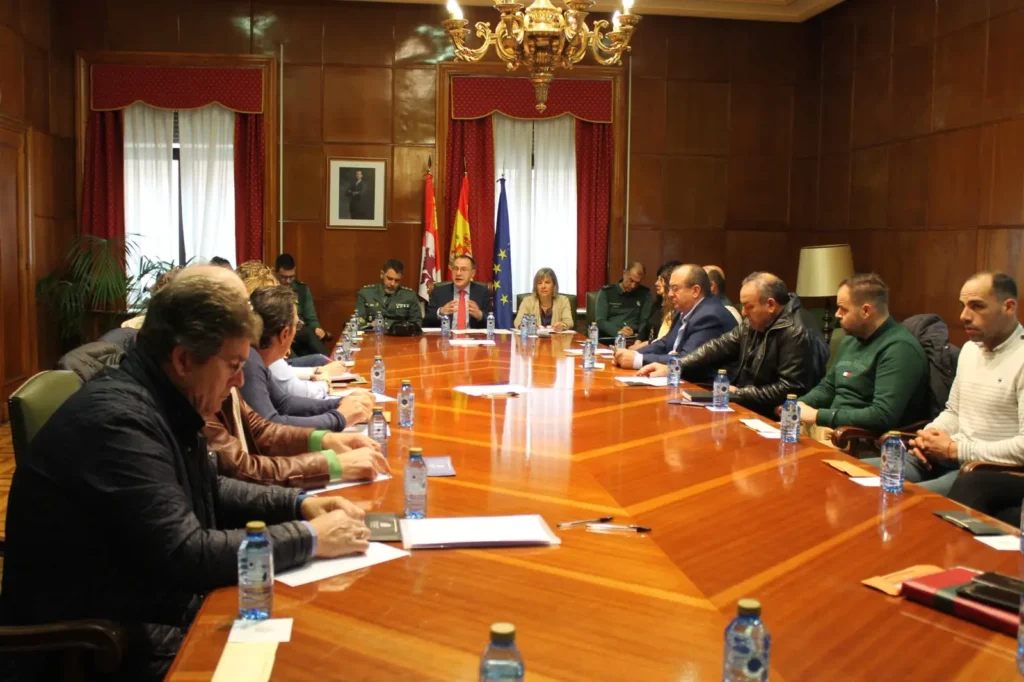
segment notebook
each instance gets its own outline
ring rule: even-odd
[[[957,588],[970,583],[975,576],[980,575],[982,571],[966,568],[956,568],[939,573],[910,579],[903,582],[901,594],[908,599],[997,631],[1013,636],[1017,635],[1019,620],[1018,614],[963,597],[957,594]]]

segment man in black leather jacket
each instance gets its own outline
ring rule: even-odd
[[[756,272],[744,279],[740,299],[745,318],[743,323],[725,334],[704,344],[681,359],[682,376],[686,378],[708,367],[734,367],[730,372],[732,400],[765,416],[773,417],[775,408],[791,393],[801,395],[819,382],[824,375],[829,353],[828,348],[818,331],[804,326],[799,315],[800,301],[797,296],[789,294],[784,282],[772,273]],[[639,373],[651,376],[663,376],[668,372],[664,364],[646,366]]]
[[[219,267],[201,266],[186,271],[152,298],[143,328],[119,367],[105,370],[64,402],[33,438],[29,452],[16,469],[9,498],[0,620],[4,625],[29,625],[88,618],[109,619],[124,629],[126,642],[121,668],[113,680],[162,680],[207,591],[237,583],[237,551],[248,520],[267,522],[278,571],[318,558],[365,551],[369,535],[361,509],[339,497],[303,497],[295,490],[253,484],[221,477],[203,436],[204,415],[215,412],[232,387],[239,386],[252,334],[258,333],[259,319],[252,314],[244,287],[234,274]],[[35,658],[18,657],[18,680],[58,680],[59,673],[45,655]]]

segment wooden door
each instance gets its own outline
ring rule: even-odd
[[[35,302],[29,230],[27,129],[22,123],[0,116],[0,394],[0,419],[7,419],[7,400],[12,392],[34,373],[36,364],[34,332],[34,308]]]

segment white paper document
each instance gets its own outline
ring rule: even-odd
[[[1021,540],[1019,536],[1013,535],[1002,535],[1000,536],[976,536],[975,539],[999,551],[1018,551],[1021,547]]]
[[[859,485],[866,487],[880,487],[880,477],[874,476],[876,477],[850,477],[849,480]]]
[[[228,643],[254,642],[290,642],[293,622],[293,618],[275,618],[264,620],[236,620],[231,628]]]
[[[595,362],[594,364],[594,368],[597,369],[601,370],[606,368],[606,365],[603,363],[599,363]],[[583,369],[583,364],[581,361],[578,366],[579,369]]]
[[[340,383],[354,381],[360,378],[359,374],[351,373],[345,373],[338,375],[331,378],[331,382]]]
[[[494,385],[462,385],[454,387],[454,391],[477,397],[512,397],[529,391],[526,387],[516,384],[496,384]]]
[[[331,559],[316,560],[301,567],[287,571],[276,576],[276,580],[290,586],[295,587],[368,567],[407,556],[408,552],[402,550],[383,543],[370,543],[366,553]]]
[[[628,386],[640,386],[667,387],[667,377],[654,377],[632,376],[617,376],[616,381]]]
[[[705,409],[712,412],[735,412],[734,408],[728,407],[717,407],[713,405],[705,405]]]
[[[404,549],[433,549],[459,547],[502,547],[561,544],[561,540],[538,514],[512,516],[470,517],[409,519],[399,519]]]
[[[380,473],[372,480],[346,481],[330,484],[324,487],[315,489],[308,490],[303,494],[311,496],[332,491],[384,481],[392,478],[390,474]]]
[[[462,347],[477,346],[495,346],[496,344],[494,340],[482,339],[454,339],[449,342],[452,347],[457,347],[464,346]]]
[[[228,642],[223,650],[211,682],[268,682],[272,673],[278,642],[252,642],[234,643]]]
[[[427,333],[439,333],[442,331],[440,327],[421,327],[422,332]]]
[[[777,428],[770,425],[758,419],[753,419],[749,418],[739,420],[742,424],[755,431],[764,438],[773,439],[781,439],[781,431]]]

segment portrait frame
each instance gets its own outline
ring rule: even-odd
[[[327,229],[353,229],[386,230],[386,206],[387,158],[365,158],[355,159],[330,157],[328,161]]]

